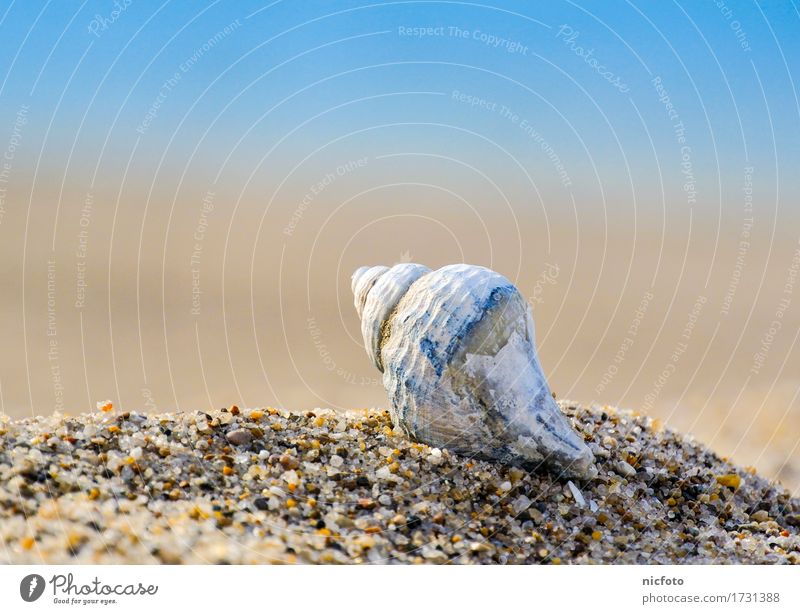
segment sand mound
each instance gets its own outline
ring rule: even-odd
[[[562,405],[595,451],[601,475],[590,483],[569,483],[551,475],[464,457],[409,441],[393,429],[385,411],[336,413],[325,409],[301,414],[273,409],[154,415],[132,413],[65,416],[16,421],[0,418],[0,561],[11,563],[257,563],[266,562],[569,563],[800,563],[800,502],[776,484],[729,464],[696,442],[630,413]]]

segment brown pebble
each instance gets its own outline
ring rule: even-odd
[[[392,518],[390,522],[393,524],[398,525],[402,525],[406,524],[407,520],[406,516],[402,514],[397,514]]]
[[[228,433],[226,436],[227,440],[234,445],[240,446],[248,444],[252,441],[253,437],[252,433],[248,430],[244,429],[238,429]]]
[[[375,501],[369,498],[360,498],[357,503],[359,508],[368,510],[375,509],[376,505]]]
[[[295,469],[299,467],[299,462],[295,456],[287,454],[283,454],[279,459],[280,464],[286,469],[289,470]]]

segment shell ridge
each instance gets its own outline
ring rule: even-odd
[[[384,367],[380,350],[383,343],[382,331],[384,323],[406,293],[408,289],[416,280],[430,271],[426,266],[410,263],[403,263],[386,269],[376,278],[364,295],[363,309],[361,315],[361,324],[362,334],[368,354],[377,368],[382,371]]]
[[[451,397],[437,400],[436,406],[449,405],[456,394],[442,386],[441,378],[444,364],[448,364],[459,340],[464,334],[464,320],[475,323],[482,315],[481,306],[488,300],[495,283],[502,281],[508,283],[505,279],[487,269],[479,268],[472,269],[463,265],[442,268],[428,276],[417,289],[417,293],[402,306],[412,313],[423,314],[411,324],[399,344],[398,360],[406,362],[404,369],[411,379],[402,398],[404,420],[411,422],[411,430],[418,439],[425,439],[433,431],[439,430],[437,420],[428,415],[432,409],[428,404],[413,404],[413,398],[430,399],[432,389],[436,389],[439,397]],[[467,268],[466,282],[447,274],[450,270],[462,272]],[[454,296],[456,304],[447,309],[443,308],[443,297]],[[433,368],[436,378],[426,370],[423,359]],[[419,351],[415,351],[414,342],[418,338]],[[431,382],[427,386],[420,382]],[[461,285],[461,292],[456,291]]]

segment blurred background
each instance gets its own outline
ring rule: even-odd
[[[432,267],[463,261],[492,267],[514,281],[533,306],[542,363],[559,398],[632,408],[694,435],[720,452],[800,491],[800,207],[800,105],[798,101],[800,12],[794,2],[568,2],[332,1],[216,2],[107,0],[76,2],[0,2],[0,262],[2,329],[0,388],[2,411],[14,417],[90,410],[107,397],[119,408],[163,411],[239,405],[293,408],[386,406],[385,392],[365,353],[350,292],[350,274],[360,265],[416,261]]]

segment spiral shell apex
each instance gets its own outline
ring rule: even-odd
[[[352,289],[367,353],[377,368],[383,372],[383,382],[391,403],[391,413],[394,424],[416,440],[457,452],[532,466],[543,464],[565,476],[590,479],[597,474],[593,455],[553,399],[537,357],[531,308],[513,284],[501,275],[483,267],[461,264],[446,266],[433,272],[420,264],[404,263],[390,267],[380,266],[359,268],[352,277]]]

